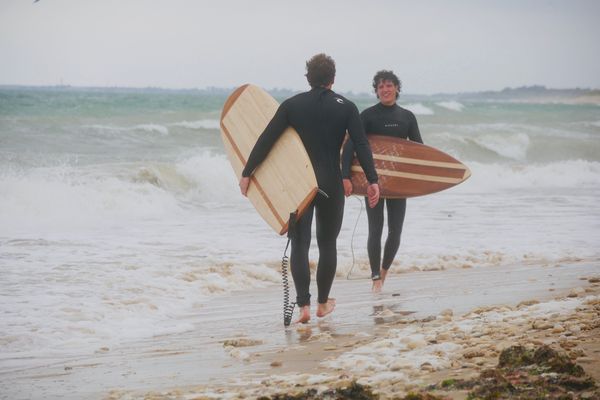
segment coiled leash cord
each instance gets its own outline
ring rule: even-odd
[[[290,304],[289,299],[289,286],[288,275],[289,259],[287,256],[287,250],[295,231],[295,228],[297,212],[292,212],[290,216],[288,224],[288,238],[282,259],[281,269],[283,288],[283,308],[284,326],[286,327],[290,325],[296,303],[294,302]]]

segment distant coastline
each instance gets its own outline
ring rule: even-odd
[[[580,88],[566,89],[550,89],[543,86],[536,85],[534,86],[526,86],[515,88],[506,88],[500,91],[486,91],[475,93],[470,93],[458,94],[459,98],[482,98],[501,101],[508,101],[528,103],[550,103],[573,104],[600,104],[600,89],[584,89]]]
[[[513,88],[505,88],[499,91],[461,92],[463,93],[441,93],[430,95],[412,95],[408,94],[402,95],[415,100],[438,100],[477,101],[489,101],[510,102],[540,104],[595,104],[600,105],[600,89],[575,88],[567,89],[553,89],[538,85]]]
[[[508,87],[498,91],[489,91],[446,93],[439,93],[427,95],[403,93],[402,97],[406,100],[413,101],[432,101],[447,100],[470,101],[493,101],[514,102],[538,104],[600,104],[600,89],[577,88],[563,89],[554,89],[539,85],[512,88]],[[209,87],[205,88],[188,88],[182,89],[151,87],[107,87],[56,85],[37,86],[25,85],[0,85],[0,90],[21,90],[91,92],[134,93],[173,93],[227,96],[236,88]],[[277,98],[287,98],[302,91],[298,90],[275,88],[267,91]],[[339,92],[346,97],[360,99],[373,97],[372,93]]]

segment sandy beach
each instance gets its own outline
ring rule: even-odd
[[[497,364],[499,352],[515,343],[528,346],[546,344],[564,350],[598,381],[600,377],[600,307],[600,272],[597,262],[576,262],[539,266],[520,265],[391,274],[382,294],[370,294],[368,279],[337,280],[333,288],[339,305],[332,315],[303,325],[294,324],[285,330],[281,318],[281,292],[275,288],[244,292],[219,299],[195,315],[196,329],[190,332],[162,336],[113,348],[100,347],[93,356],[38,360],[33,367],[30,360],[12,360],[11,368],[2,370],[2,399],[44,398],[49,399],[177,399],[200,398],[204,399],[251,398],[299,393],[309,389],[320,391],[343,386],[355,381],[370,388],[380,399],[392,398],[419,390],[448,378],[469,377]]]

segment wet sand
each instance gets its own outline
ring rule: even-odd
[[[332,293],[338,304],[334,313],[322,319],[313,318],[309,324],[283,327],[281,287],[237,293],[218,298],[191,317],[195,326],[193,331],[157,337],[141,342],[123,344],[115,348],[101,347],[93,354],[49,359],[12,359],[0,366],[0,392],[5,399],[35,399],[250,398],[276,393],[293,392],[311,387],[334,387],[355,380],[372,386],[384,399],[450,376],[471,374],[495,363],[501,347],[521,341],[561,344],[581,359],[583,367],[593,376],[598,377],[598,326],[597,299],[600,271],[597,263],[571,262],[553,266],[523,265],[391,274],[381,295],[371,294],[369,280],[336,280]]]

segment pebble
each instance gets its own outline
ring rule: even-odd
[[[229,352],[230,356],[231,356],[240,360],[248,360],[250,357],[251,356],[247,353],[237,348],[231,348],[233,349]]]
[[[526,300],[528,301],[524,301],[520,302],[517,306],[517,309],[524,308],[522,307],[527,307],[533,305],[541,303],[537,300]]]
[[[545,320],[534,320],[532,323],[532,328],[538,330],[544,330],[548,329],[553,328],[553,325],[552,324]]]
[[[569,327],[569,332],[573,334],[579,334],[581,332],[581,328],[580,325],[574,325]]]
[[[399,361],[395,361],[389,366],[390,370],[395,372],[400,370],[403,369],[408,368],[405,364]]]
[[[463,355],[464,358],[471,359],[477,357],[481,357],[485,356],[484,352],[483,352],[479,350],[473,350],[469,351],[464,354]]]
[[[572,288],[571,290],[567,296],[567,297],[572,298],[578,297],[583,294],[585,293],[585,289],[582,288],[582,287]]]
[[[435,369],[429,362],[424,362],[420,367],[421,370],[424,371],[432,372],[436,370]]]
[[[263,343],[263,341],[259,340],[252,339],[246,338],[238,338],[234,339],[225,340],[222,345],[225,347],[229,346],[234,347],[246,347],[258,345]]]
[[[452,317],[453,315],[453,310],[451,309],[445,309],[439,314],[442,316],[448,317],[448,316]]]

